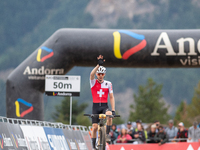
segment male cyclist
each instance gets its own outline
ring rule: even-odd
[[[92,113],[95,114],[99,114],[103,113],[107,115],[115,115],[115,101],[113,93],[112,84],[111,82],[104,80],[104,79],[106,72],[106,68],[102,66],[105,60],[104,60],[102,55],[99,55],[99,57],[97,57],[98,63],[96,67],[91,71],[90,76],[90,83],[93,100],[93,108]],[[92,120],[92,143],[94,150],[95,148],[96,138],[96,134],[98,127],[99,118],[97,117],[93,117]],[[112,124],[112,118],[107,118],[106,135],[106,141],[110,143],[110,139],[109,134]],[[109,108],[107,102],[108,94],[110,98],[110,102],[112,110],[112,112]],[[95,73],[97,77],[97,79],[95,79],[95,78]]]

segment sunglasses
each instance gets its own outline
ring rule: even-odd
[[[96,75],[100,76],[100,75],[104,76],[106,74],[102,73],[99,73]]]

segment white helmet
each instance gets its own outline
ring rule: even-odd
[[[102,66],[100,66],[97,71],[96,73],[106,73],[106,68]]]

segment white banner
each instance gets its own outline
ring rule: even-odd
[[[45,91],[47,95],[54,96],[79,96],[80,94],[80,90],[81,78],[80,76],[76,76],[60,75],[46,75],[45,80]]]

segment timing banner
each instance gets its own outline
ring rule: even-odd
[[[80,149],[78,150],[87,150],[87,147],[81,134],[81,131],[79,130],[74,130],[73,132],[75,140],[76,143],[78,148]]]
[[[23,125],[6,123],[0,122],[0,150],[88,150],[92,149],[91,140],[87,131],[74,130],[68,129],[64,129],[49,127],[45,127],[30,125]]]
[[[20,125],[16,124],[11,124],[9,123],[5,126],[7,126],[12,142],[16,150],[28,150],[28,147],[22,131],[20,127]]]
[[[13,138],[10,134],[7,128],[8,123],[4,123],[0,122],[0,149],[3,150],[15,150],[15,147],[13,141],[15,139],[11,139]]]
[[[70,148],[70,150],[78,150],[78,146],[77,148],[76,143],[75,139],[74,134],[73,135],[74,130],[68,129],[62,129],[67,142]]]
[[[29,150],[37,150],[35,149],[39,150],[41,149],[38,141],[37,138],[34,133],[32,129],[32,126],[24,125],[20,125],[20,129],[21,128],[23,133],[26,140],[26,144],[27,144]]]
[[[7,117],[28,119],[43,120],[44,114],[43,94],[45,91],[45,75],[65,75],[73,66],[96,66],[97,62],[97,56],[103,55],[106,60],[105,65],[107,67],[124,67],[163,68],[161,67],[170,68],[189,68],[200,67],[200,30],[137,30],[99,29],[59,29],[40,46],[26,59],[8,76],[6,86],[6,95]],[[70,84],[61,84],[55,83],[55,86],[70,88]],[[59,94],[66,94],[62,92]]]
[[[65,138],[64,134],[63,133],[62,129],[57,128],[43,127],[47,138],[50,146],[51,150],[70,150]]]
[[[82,136],[85,143],[88,149],[89,150],[93,148],[92,146],[92,142],[89,134],[88,131],[81,131]]]
[[[43,127],[37,126],[31,126],[32,129],[31,129],[34,135],[37,140],[38,144],[40,148],[40,150],[51,150],[47,139],[46,136],[45,132],[44,131]]]

